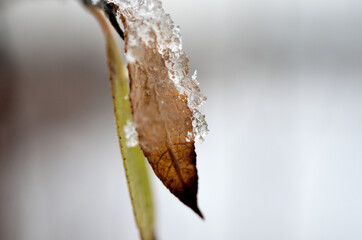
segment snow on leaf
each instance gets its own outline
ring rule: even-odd
[[[201,141],[208,130],[204,115],[197,108],[206,101],[206,97],[201,93],[195,77],[189,77],[188,58],[182,48],[182,41],[179,27],[174,24],[169,14],[164,11],[160,0],[110,0],[109,2],[114,4],[118,10],[118,16],[122,21],[125,33],[125,54],[128,61],[128,68],[130,83],[130,96],[133,118],[139,138],[139,144],[155,173],[169,190],[184,203],[202,217],[197,202],[198,178],[196,164],[195,141]]]
[[[137,146],[138,142],[138,134],[133,123],[129,120],[127,121],[127,125],[124,126],[124,131],[126,138],[127,141],[126,142],[127,147],[132,147]]]
[[[196,78],[197,72],[191,77],[188,76],[190,70],[188,64],[189,60],[182,48],[182,40],[179,26],[175,25],[171,18],[171,16],[164,11],[161,1],[157,0],[109,0],[108,2],[118,5],[118,15],[122,18],[128,37],[126,49],[126,56],[128,63],[132,63],[142,56],[143,52],[138,47],[143,44],[147,47],[152,49],[160,54],[167,69],[168,73],[168,79],[172,81],[180,95],[185,95],[187,100],[187,106],[191,111],[196,124],[193,128],[193,139],[197,141],[202,141],[204,136],[209,132],[205,118],[199,117],[200,113],[198,109],[207,99],[200,91]]]

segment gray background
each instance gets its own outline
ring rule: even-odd
[[[362,2],[358,0],[329,1],[325,0],[197,0],[164,0],[165,8],[181,28],[184,47],[190,58],[191,70],[198,69],[201,88],[209,100],[203,108],[211,130],[204,143],[197,145],[199,176],[199,203],[207,221],[202,221],[167,191],[158,179],[152,176],[157,213],[157,234],[159,239],[243,239],[247,240],[268,239],[284,240],[362,239],[362,44]],[[1,99],[9,105],[1,119],[3,140],[0,156],[0,214],[0,239],[5,240],[94,240],[139,239],[133,216],[117,140],[107,72],[103,37],[97,22],[77,1],[3,1],[1,9],[2,72],[3,94],[11,92],[11,97]],[[10,71],[13,77],[4,77]]]

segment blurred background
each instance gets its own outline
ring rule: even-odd
[[[199,205],[206,218],[204,222],[182,204],[152,175],[157,214],[157,235],[160,240],[206,239],[285,240],[362,239],[362,5],[360,0],[329,1],[324,0],[163,0],[165,8],[181,28],[184,47],[190,58],[191,71],[198,69],[201,89],[209,99],[203,109],[209,124],[210,132],[204,143],[197,145],[199,177]],[[78,1],[2,1],[0,6],[0,240],[73,240],[77,239],[98,240],[139,239],[133,216],[117,139],[106,64],[104,40],[100,28],[95,20]]]

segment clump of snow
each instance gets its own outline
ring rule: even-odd
[[[108,2],[116,4],[119,8],[118,15],[124,15],[127,27],[129,51],[126,54],[127,61],[130,63],[137,61],[137,53],[132,52],[132,46],[136,47],[141,44],[151,47],[155,47],[162,56],[168,69],[169,77],[173,82],[180,95],[186,95],[188,106],[193,114],[193,128],[192,138],[196,141],[202,141],[208,131],[208,127],[204,115],[197,109],[206,101],[206,97],[201,93],[196,79],[197,75],[196,71],[191,78],[188,76],[189,70],[188,64],[189,60],[182,48],[182,41],[179,27],[175,25],[169,14],[164,11],[160,0],[108,0]]]
[[[132,121],[128,120],[126,125],[124,126],[124,130],[126,138],[126,146],[129,147],[133,147],[137,145],[138,143],[138,134]]]

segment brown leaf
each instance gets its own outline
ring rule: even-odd
[[[144,45],[138,46],[133,51],[142,52],[141,57],[136,61],[128,65],[130,84],[130,98],[133,116],[133,120],[139,135],[139,144],[157,176],[170,191],[184,203],[192,209],[201,217],[203,217],[197,205],[197,197],[198,179],[196,165],[196,157],[194,141],[187,142],[187,133],[193,131],[192,122],[192,113],[188,107],[186,96],[180,96],[173,82],[169,79],[168,70],[161,55],[150,48]],[[127,38],[127,31],[125,40],[127,52],[128,36]]]
[[[112,1],[117,4],[112,7],[118,11],[124,27],[125,37],[125,52],[128,63],[128,69],[130,84],[130,98],[133,123],[138,133],[140,146],[157,176],[172,193],[203,218],[197,204],[198,178],[196,166],[195,140],[201,139],[208,130],[204,117],[197,109],[206,99],[200,92],[198,84],[194,78],[189,78],[188,58],[182,49],[181,37],[177,26],[175,26],[169,14],[165,13],[159,0],[139,1]]]

